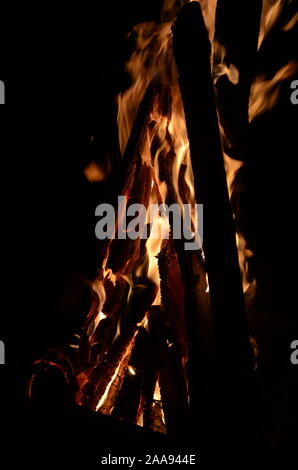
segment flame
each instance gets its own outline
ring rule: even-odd
[[[117,97],[118,109],[118,128],[120,148],[123,155],[139,105],[149,84],[158,77],[158,95],[154,102],[150,117],[150,121],[143,144],[140,148],[142,161],[154,168],[149,206],[167,203],[169,197],[173,199],[169,203],[178,203],[182,210],[185,203],[195,206],[195,195],[193,177],[184,111],[178,83],[177,72],[171,44],[172,36],[171,28],[177,9],[177,2],[167,0],[164,4],[162,16],[164,20],[161,24],[149,23],[143,23],[135,26],[133,30],[136,37],[136,47],[127,64],[126,69],[132,80],[131,87]],[[162,214],[157,213],[153,221],[149,238],[146,244],[147,255],[138,269],[137,275],[145,274],[147,278],[159,286],[159,277],[157,261],[157,256],[161,249],[163,239],[168,237],[164,235],[169,232],[168,222]],[[154,304],[160,304],[160,292],[158,292]],[[183,167],[183,189],[181,192],[181,171]],[[193,210],[192,221],[196,227],[195,213]],[[164,165],[170,170],[171,174],[165,174]],[[154,142],[154,154],[151,149]]]
[[[227,65],[225,61],[226,53],[226,48],[217,41],[214,41],[213,65],[213,79],[215,84],[221,76],[226,76],[232,84],[236,85],[239,81],[239,72],[235,65],[231,64]]]
[[[133,31],[136,36],[136,47],[126,67],[131,77],[131,87],[117,97],[118,109],[118,128],[120,149],[123,155],[140,104],[147,88],[154,80],[157,84],[157,95],[153,105],[147,127],[144,131],[144,140],[138,148],[143,164],[152,167],[149,205],[161,205],[171,203],[178,203],[182,209],[187,202],[194,209],[195,201],[194,182],[186,124],[171,41],[172,37],[171,28],[179,6],[187,2],[181,0],[164,0],[161,24],[143,23],[134,27]],[[117,283],[120,279],[125,281],[130,288],[127,301],[133,293],[133,274],[138,278],[160,285],[157,257],[161,250],[165,234],[169,232],[169,221],[159,210],[152,221],[148,208],[146,221],[152,223],[149,238],[145,244],[146,252],[138,266],[131,272],[125,275],[121,272],[115,273],[106,267],[109,256],[109,244],[103,261],[99,277],[91,286],[97,297],[88,315],[84,333],[81,338],[83,347],[83,355],[87,365],[84,370],[78,370],[76,377],[79,391],[77,398],[78,404],[84,394],[83,387],[89,385],[96,362],[89,359],[90,346],[100,322],[108,323],[112,316],[104,311],[107,294],[105,283],[112,289],[117,287]],[[137,325],[132,337],[116,359],[104,385],[95,394],[94,407],[96,411],[111,413],[117,392],[126,373],[133,377],[137,376],[137,370],[129,364],[136,336],[138,332],[137,327],[149,330],[148,312]],[[281,68],[270,81],[261,76],[257,77],[251,92],[249,111],[250,122],[257,116],[272,108],[277,100],[281,82],[293,76],[298,69],[298,64],[293,61]],[[235,85],[239,80],[239,73],[234,65],[225,63],[226,49],[214,39],[216,0],[192,0],[200,2],[213,50],[213,75],[215,83],[223,74]],[[256,282],[250,278],[248,261],[254,254],[248,247],[243,234],[237,232],[236,239],[244,295],[252,297],[256,288]],[[286,0],[264,0],[259,46],[276,21]],[[227,183],[230,199],[233,194],[236,176],[243,163],[235,160],[224,154]],[[60,354],[54,362],[49,358],[43,361],[45,365],[58,368],[64,375],[67,382],[75,375],[74,366]],[[106,176],[104,167],[93,161],[84,170],[85,177],[91,182],[101,181]],[[121,316],[117,310],[116,322],[112,323],[111,338],[112,347],[121,335]],[[155,386],[153,399],[160,410],[162,423],[165,424],[159,378]],[[282,28],[288,32],[297,23],[297,14]],[[142,405],[140,404],[136,424],[143,425]],[[28,384],[28,394],[31,395],[32,389],[36,374],[34,372]],[[152,305],[161,305],[161,294],[159,289]],[[251,337],[251,343],[257,357],[257,342]],[[80,353],[80,346],[71,343],[70,348]],[[192,224],[196,228],[195,211],[192,209]],[[206,293],[209,292],[208,274],[206,272]],[[170,349],[175,344],[167,339],[167,344]],[[186,367],[187,357],[182,357],[183,366]],[[220,125],[222,138],[225,139],[224,130]],[[108,354],[107,349],[103,349],[102,357]]]
[[[258,49],[260,47],[266,37],[276,22],[287,0],[263,0],[263,5],[261,19],[259,36],[258,43]],[[292,0],[289,0],[289,4],[290,2]]]
[[[272,109],[277,101],[282,81],[286,80],[294,76],[298,69],[298,62],[292,61],[280,69],[273,78],[267,79],[262,75],[257,76],[252,87],[249,104],[249,123],[258,116]],[[252,277],[249,272],[248,260],[253,256],[253,252],[247,248],[247,243],[243,234],[237,232],[236,237],[239,263],[242,277],[243,291],[246,296],[246,301],[252,299],[256,291],[256,281]],[[287,0],[263,0],[263,5],[259,37],[258,48],[260,48],[261,44],[276,22]],[[215,42],[214,53],[215,54],[213,75],[215,83],[221,75],[226,74],[230,81],[236,84],[239,78],[238,69],[234,70],[232,64],[228,69],[224,63],[225,53],[224,47]],[[227,154],[224,155],[225,166],[229,195],[230,199],[233,195],[235,178],[243,163],[230,158]],[[284,30],[288,30],[293,27],[297,20],[296,14],[284,28]],[[226,140],[224,129],[220,125],[222,139]],[[288,0],[288,4],[292,1]]]
[[[253,256],[253,252],[247,248],[247,243],[243,234],[237,231],[236,236],[236,241],[238,252],[238,256],[239,264],[241,272],[242,279],[243,293],[247,296],[249,292],[249,296],[251,299],[256,290],[256,281],[252,277],[249,271],[248,260],[250,258]],[[234,185],[236,176],[239,170],[243,166],[243,162],[235,160],[231,158],[224,152],[224,158],[226,174],[229,196],[231,200],[234,190]]]
[[[258,42],[258,48],[260,48],[264,40],[271,30],[276,23],[283,9],[286,4],[291,4],[294,0],[263,0],[263,4]],[[288,31],[293,28],[298,20],[298,14],[296,13],[293,17],[287,24],[283,26],[282,31]]]
[[[236,235],[236,239],[238,251],[238,255],[242,276],[243,291],[245,295],[251,287],[256,287],[256,281],[254,280],[251,281],[250,279],[248,263],[248,259],[253,256],[253,252],[247,248],[247,244],[245,239],[243,235],[238,232]]]
[[[93,183],[94,182],[98,182],[103,180],[107,177],[103,169],[99,164],[94,161],[93,161],[88,164],[84,170],[84,173],[89,182]]]
[[[157,379],[154,392],[154,397],[153,399],[157,401],[161,401],[161,394],[160,389],[159,382]]]
[[[130,373],[132,373],[131,371],[134,370],[131,366],[128,366],[128,362],[130,358],[136,335],[136,331],[135,333],[127,346],[125,351],[114,373],[105,389],[105,390],[98,403],[96,407],[96,411],[102,411],[101,408],[104,407],[109,397],[111,390],[115,385],[116,381],[121,380],[121,376],[123,376],[126,370],[130,368]],[[112,410],[110,406],[109,412],[111,413]]]
[[[119,362],[119,364],[114,373],[111,379],[106,388],[104,393],[98,403],[96,409],[97,412],[105,402],[107,398],[111,387],[119,372],[121,364],[121,362]]]
[[[210,41],[212,42],[214,37],[215,25],[215,16],[216,10],[217,0],[164,0],[163,4],[162,13],[162,17],[163,21],[173,21],[175,18],[178,10],[186,3],[195,2],[200,3],[201,8],[204,19],[209,36]]]
[[[279,95],[280,86],[283,81],[291,78],[298,72],[298,61],[291,61],[285,65],[276,73],[272,79],[267,79],[262,75],[258,76],[255,81],[252,88],[251,93],[249,107],[249,120],[250,122],[258,116],[272,109],[276,103]]]
[[[118,109],[118,126],[120,149],[123,154],[140,103],[144,93],[149,84],[157,74],[166,80],[166,72],[163,66],[165,60],[165,56],[169,53],[169,45],[171,38],[171,23],[169,22],[159,25],[152,22],[148,22],[137,25],[133,28],[133,32],[136,36],[136,45],[135,49],[126,65],[126,70],[131,77],[132,81],[131,87],[122,94],[118,95],[117,99]],[[169,59],[166,63],[170,63]]]
[[[289,21],[282,29],[287,32],[291,30],[296,24],[298,21],[298,11]]]
[[[146,139],[141,152],[142,160],[154,168],[154,172],[150,204],[165,203],[170,192],[174,190],[175,200],[182,207],[183,202],[188,202],[194,208],[195,198],[193,176],[184,112],[177,79],[177,73],[171,47],[171,26],[177,12],[177,8],[186,2],[181,1],[165,0],[162,15],[164,21],[160,24],[144,23],[133,27],[136,35],[136,47],[125,69],[131,74],[132,84],[130,88],[118,96],[118,124],[120,147],[123,154],[140,103],[148,85],[158,76],[161,93],[167,89],[170,100],[169,107],[162,111],[159,99],[155,100],[150,118],[152,126],[151,131],[147,131]],[[235,86],[239,81],[239,72],[233,64],[227,65],[225,61],[226,53],[225,47],[214,40],[215,18],[217,1],[200,0],[203,14],[213,48],[213,75],[215,83],[224,74]],[[160,214],[154,221],[150,237],[146,244],[147,254],[142,265],[137,268],[153,282],[159,285],[159,277],[157,261],[156,257],[162,247],[162,236],[153,236],[156,232],[163,233],[168,227]],[[253,282],[249,282],[247,259],[253,254],[246,247],[243,235],[238,234],[237,239],[239,258],[243,281],[243,289],[245,293]],[[230,198],[233,190],[233,182],[241,164],[225,155],[225,163]],[[171,187],[167,186],[170,182],[162,180],[163,175],[160,166],[163,156],[172,151],[174,155],[171,178]],[[182,166],[186,168],[184,179],[186,189],[182,195],[179,189],[179,177]],[[272,21],[273,10],[265,10],[263,21],[266,25]],[[154,155],[150,155],[150,149],[153,141],[159,142]],[[154,304],[160,304],[160,292],[158,292]],[[196,228],[196,220],[192,217],[192,222]],[[187,193],[187,201],[184,200]]]
[[[150,233],[145,245],[146,252],[131,273],[127,273],[126,280],[130,287],[128,298],[132,293],[132,274],[142,283],[148,281],[160,285],[157,257],[161,250],[165,236],[169,231],[169,221],[159,209],[152,220],[150,212],[151,206],[178,203],[182,209],[184,204],[189,204],[193,209],[196,203],[193,176],[184,110],[179,88],[177,73],[172,47],[172,25],[179,8],[186,2],[182,0],[164,0],[160,23],[147,22],[134,26],[135,48],[126,66],[126,70],[131,78],[131,86],[117,97],[118,113],[117,119],[120,150],[123,156],[140,105],[148,87],[151,83],[156,83],[156,94],[147,124],[138,149],[142,164],[151,167],[150,194],[146,222],[151,224]],[[233,64],[227,65],[225,61],[226,49],[214,39],[217,0],[193,0],[200,3],[213,51],[212,73],[215,82],[224,74],[235,86],[239,81],[239,72]],[[294,66],[291,62],[278,72],[270,82],[258,76],[253,88],[250,101],[250,120],[274,105],[278,95],[278,84],[293,74]],[[117,278],[123,273],[114,273],[105,267],[109,254],[108,252],[99,278],[94,284],[93,289],[97,293],[99,302],[95,313],[90,313],[88,333],[92,335],[101,321],[105,320],[104,305],[106,297],[103,281],[108,280],[116,287]],[[101,411],[109,406],[114,390],[125,371],[133,377],[137,374],[135,368],[129,364],[133,343],[133,339],[128,346],[96,406],[96,411]],[[249,272],[248,260],[254,255],[247,245],[244,235],[237,232],[236,239],[240,267],[242,275],[243,291],[247,295],[253,295],[256,285]],[[283,1],[270,2],[266,0],[264,4],[259,45],[276,20],[283,5]],[[242,164],[225,154],[224,158],[229,195],[231,199],[234,189],[235,177]],[[84,172],[90,182],[100,177],[92,162]],[[121,316],[118,317],[113,345],[121,334],[120,327]],[[161,402],[160,390],[158,380],[154,392],[154,400]],[[161,295],[159,287],[153,305],[161,305]],[[148,318],[146,314],[144,318],[137,326],[148,328]],[[192,210],[192,224],[196,228],[195,210]],[[141,410],[137,419],[138,424],[142,425],[143,419]],[[206,292],[209,293],[208,275],[206,275]],[[294,18],[286,27],[293,27]],[[221,126],[222,139],[225,132]]]
[[[136,371],[134,367],[130,366],[128,366],[128,371],[130,375],[135,376],[136,376]]]
[[[228,189],[230,200],[233,193],[235,178],[237,174],[239,169],[243,166],[243,162],[230,158],[225,152],[224,155],[224,159],[226,174]]]
[[[207,30],[208,32],[210,42],[213,43],[215,30],[215,18],[216,12],[217,0],[199,0],[201,6],[202,12]],[[195,0],[193,1],[199,1]]]

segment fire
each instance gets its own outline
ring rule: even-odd
[[[261,21],[259,37],[258,44],[259,49],[265,38],[271,30],[274,25],[279,17],[283,7],[288,0],[263,0],[263,5]],[[289,4],[290,2],[293,0],[289,0]]]
[[[256,291],[256,281],[252,277],[249,271],[248,260],[250,258],[253,256],[253,251],[247,248],[247,243],[245,239],[244,235],[239,232],[236,235],[236,242],[238,251],[238,255],[239,263],[241,271],[242,279],[243,293],[251,299]],[[243,162],[232,159],[228,155],[224,153],[224,158],[227,181],[229,194],[230,198],[232,197],[234,190],[234,185],[236,176],[239,170],[243,166]]]
[[[176,15],[177,2],[166,0],[164,4],[161,24],[145,23],[135,26],[136,46],[126,67],[132,81],[130,88],[117,97],[118,111],[118,128],[120,148],[123,155],[140,104],[147,88],[152,82],[157,80],[158,86],[158,92],[151,113],[144,141],[140,149],[141,156],[143,163],[152,167],[153,172],[149,204],[172,203],[177,202],[181,207],[183,203],[188,203],[193,207],[195,203],[195,193],[188,138],[183,106],[179,88],[176,68],[171,45],[171,27]],[[213,74],[215,83],[221,75],[226,75],[235,86],[239,80],[239,72],[233,64],[227,65],[225,61],[225,48],[214,40],[216,0],[210,1],[202,0],[200,1],[213,52]],[[146,243],[146,255],[143,262],[138,268],[137,274],[145,276],[159,287],[153,305],[161,305],[160,279],[157,257],[162,247],[162,236],[156,237],[150,236]],[[252,252],[247,248],[245,240],[242,234],[238,233],[236,238],[243,283],[244,294],[255,289],[255,282],[250,280],[248,268],[248,259],[252,256]],[[232,195],[234,178],[242,164],[231,159],[225,154],[226,171],[230,197]],[[151,228],[151,233],[161,233],[168,228],[161,214],[158,214]],[[172,162],[170,175],[163,167],[170,156]],[[209,295],[208,276],[206,273],[207,284],[206,295]],[[183,183],[181,186],[181,178],[183,174]],[[192,220],[195,228],[196,221]],[[133,374],[130,368],[128,373]],[[157,383],[156,392],[159,388]]]
[[[257,117],[273,108],[279,98],[280,86],[282,82],[295,76],[298,70],[298,63],[294,60],[283,66],[271,79],[267,78],[263,75],[258,75],[255,79],[251,89],[249,104],[249,121],[250,123]],[[239,262],[243,284],[243,290],[247,300],[253,298],[256,291],[256,281],[252,277],[249,271],[248,261],[253,255],[253,251],[247,248],[247,243],[243,234],[238,232],[236,235]],[[276,23],[287,0],[263,0],[263,5],[258,44],[258,49]],[[228,68],[225,63],[225,48],[215,41],[214,50],[214,65],[213,72],[215,84],[221,75],[226,75],[232,84],[237,85],[239,78],[239,72],[231,63]],[[234,184],[236,176],[243,163],[233,159],[224,152],[224,157],[229,196],[232,197],[234,190]],[[284,31],[288,31],[297,23],[297,13],[283,28]],[[223,143],[226,139],[223,127],[220,126]]]
[[[139,104],[148,85],[158,76],[160,87],[166,89],[169,102],[167,109],[162,110],[159,100],[155,101],[151,116],[152,130],[147,133],[147,140],[143,146],[142,159],[153,166],[158,196],[152,191],[149,203],[166,202],[169,192],[175,193],[173,202],[183,203],[187,202],[194,206],[195,198],[192,169],[190,159],[189,145],[183,107],[178,84],[176,69],[171,47],[171,26],[176,13],[177,2],[169,0],[164,2],[163,13],[163,18],[171,19],[158,25],[154,23],[144,23],[134,27],[134,32],[137,36],[135,49],[126,67],[127,72],[131,75],[132,81],[131,87],[117,97],[118,109],[118,126],[120,147],[123,154],[130,134]],[[226,75],[235,86],[239,80],[239,73],[236,67],[231,63],[228,67],[225,61],[225,48],[214,39],[216,0],[211,1],[201,0],[200,2],[205,21],[213,47],[213,69],[214,83],[221,75]],[[162,237],[157,240],[149,238],[146,245],[148,257],[147,261],[148,277],[158,285],[159,281],[159,276],[156,257],[161,248]],[[247,258],[252,256],[251,251],[246,250],[242,235],[238,234],[237,242],[244,292],[248,290]],[[162,157],[172,151],[174,155],[170,186],[165,181],[161,181],[161,169]],[[229,192],[231,197],[234,177],[241,165],[225,155]],[[160,216],[154,223],[153,230],[162,230],[165,222]],[[184,190],[182,194],[179,189],[179,176],[184,168]],[[157,139],[159,143],[154,155],[150,155],[150,148]],[[160,303],[160,295],[158,291],[155,304]],[[193,220],[194,227],[197,221]]]
[[[248,259],[253,256],[253,252],[247,248],[247,244],[245,239],[243,235],[237,232],[236,237],[236,242],[237,242],[239,262],[241,270],[242,276],[243,290],[244,294],[247,294],[250,288],[250,297],[254,293],[256,286],[256,281],[250,279],[250,276],[248,264]]]
[[[263,5],[261,21],[259,37],[258,44],[259,49],[263,42],[266,37],[270,32],[277,22],[283,9],[287,4],[291,4],[294,0],[263,0]],[[298,20],[298,15],[296,12],[293,17],[281,29],[286,32],[292,29],[295,25]]]
[[[296,13],[290,20],[282,29],[283,29],[283,31],[287,32],[291,30],[296,24],[298,21],[298,13]]]
[[[130,132],[141,100],[148,85],[160,72],[166,74],[163,65],[169,52],[169,45],[171,38],[171,23],[169,22],[159,25],[152,23],[143,23],[138,25],[133,28],[133,33],[137,36],[135,50],[126,66],[126,70],[131,77],[132,81],[131,87],[122,94],[118,95],[117,99],[118,109],[118,127],[120,148],[123,155]],[[169,59],[166,63],[173,65]]]
[[[152,23],[144,23],[134,27],[134,32],[137,36],[135,49],[126,67],[132,78],[132,86],[117,98],[118,108],[118,125],[120,148],[124,152],[132,127],[138,107],[149,84],[158,77],[159,95],[155,101],[151,114],[145,142],[141,154],[142,160],[154,169],[152,188],[149,205],[166,203],[169,199],[171,203],[179,203],[181,207],[185,202],[195,206],[195,198],[192,169],[190,158],[189,145],[182,101],[179,88],[176,69],[171,46],[171,28],[174,17],[171,21],[166,21],[159,25]],[[156,256],[161,251],[162,233],[168,229],[167,223],[163,217],[159,216],[153,222],[152,233],[159,232],[161,236],[157,238],[150,237],[146,245],[148,257],[147,277],[159,285],[159,276]],[[173,16],[174,2],[166,1],[164,7],[163,16],[167,18]],[[169,174],[165,174],[164,166],[171,153],[172,163]],[[182,170],[183,172],[183,190],[180,189]],[[160,303],[160,293],[158,292],[155,304]],[[156,146],[154,153],[150,152],[151,146]],[[194,226],[197,221],[193,220]]]
[[[105,392],[98,403],[96,409],[96,411],[100,410],[100,409],[107,399],[110,389],[112,385],[118,374],[121,364],[120,362],[114,373],[109,383],[106,388]]]
[[[239,80],[239,72],[235,66],[235,65],[231,64],[228,66],[225,61],[226,51],[225,47],[221,45],[218,41],[214,41],[213,67],[213,71],[214,83],[216,84],[217,80],[222,76],[226,75],[230,82],[234,85],[238,84]]]
[[[249,118],[250,122],[258,116],[272,109],[276,103],[278,99],[281,83],[286,80],[294,76],[298,71],[298,62],[294,61],[291,61],[280,69],[271,79],[267,79],[262,75],[257,77],[253,85],[250,98],[249,111]]]
[[[172,47],[172,26],[179,6],[184,1],[165,0],[160,24],[150,22],[136,25],[133,30],[136,40],[135,48],[126,66],[131,79],[131,86],[117,97],[118,111],[118,131],[120,150],[124,154],[138,111],[148,87],[153,84],[157,92],[137,149],[135,172],[140,171],[143,181],[137,181],[137,189],[143,192],[149,236],[145,242],[138,240],[124,246],[129,253],[123,264],[115,255],[116,261],[111,258],[112,247],[119,241],[114,236],[104,247],[98,277],[93,284],[94,300],[84,326],[77,352],[76,362],[78,366],[76,373],[77,386],[76,403],[103,413],[113,414],[117,393],[125,381],[137,381],[141,375],[140,370],[131,359],[140,330],[145,336],[150,332],[151,315],[154,311],[158,320],[158,314],[164,312],[161,281],[160,256],[165,246],[165,233],[169,232],[169,222],[159,210],[151,224],[150,209],[152,205],[189,204],[192,209],[191,224],[194,232],[199,230],[194,208],[196,203],[193,172],[185,117]],[[273,107],[278,97],[278,85],[284,80],[292,76],[298,65],[291,63],[284,66],[270,81],[261,76],[256,79],[252,90],[249,111],[250,122],[263,112]],[[200,0],[213,51],[213,77],[215,83],[222,75],[226,76],[235,87],[239,81],[239,72],[233,64],[225,64],[225,48],[214,40],[216,0]],[[248,261],[253,255],[242,233],[237,233],[236,239],[244,293],[252,295],[256,286],[249,273]],[[278,1],[273,3],[265,1],[259,43],[260,44],[276,20],[284,2]],[[187,346],[172,332],[165,341],[172,356],[176,360],[175,352],[178,348],[182,352],[177,363],[185,371],[187,360]],[[235,160],[224,154],[224,159],[229,196],[233,195],[235,178],[243,163]],[[158,373],[153,379],[152,401],[157,405],[162,430],[165,422],[164,411],[162,407],[162,391]],[[99,181],[104,178],[103,170],[93,161],[83,172],[90,182]],[[131,192],[135,183],[133,171],[127,177],[122,193],[128,205],[133,197]],[[135,422],[142,426],[145,419],[145,409],[140,409],[146,398],[141,391]],[[204,273],[206,286],[202,295],[209,296],[208,273]],[[178,306],[183,303],[176,292],[171,292]],[[167,254],[170,262],[178,264],[177,259]],[[291,28],[294,20],[285,27]],[[225,131],[221,126],[222,139]],[[201,256],[204,265],[204,252]],[[178,281],[175,277],[175,288]],[[125,215],[120,213],[120,219]]]

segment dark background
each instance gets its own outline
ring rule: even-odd
[[[132,43],[125,37],[135,23],[158,19],[160,2],[121,1],[108,3],[96,2],[64,6],[50,2],[37,6],[17,6],[17,11],[7,11],[1,36],[0,78],[6,85],[6,105],[0,108],[1,200],[1,300],[0,339],[6,343],[6,365],[1,367],[1,405],[8,415],[8,422],[14,433],[26,409],[25,386],[32,361],[43,354],[49,346],[62,344],[81,328],[88,306],[88,281],[94,277],[99,246],[94,236],[95,206],[107,199],[112,190],[108,183],[90,184],[83,175],[83,169],[93,158],[104,159],[108,152],[118,153],[115,95],[130,83],[123,71]],[[255,306],[250,313],[250,327],[259,344],[259,379],[262,411],[266,417],[266,432],[271,446],[297,447],[297,420],[298,368],[290,364],[290,342],[298,338],[296,290],[297,267],[296,206],[297,176],[296,170],[297,120],[298,107],[290,103],[290,79],[282,83],[279,100],[273,110],[257,119],[251,127],[247,168],[241,174],[244,190],[241,203],[245,214],[249,244],[255,253],[251,268],[257,280],[258,290]],[[297,27],[291,33],[272,32],[259,56],[258,69],[272,76],[281,66],[297,56]]]

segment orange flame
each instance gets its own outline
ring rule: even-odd
[[[261,17],[260,30],[258,42],[258,48],[259,48],[270,31],[276,22],[287,0],[263,0],[262,16]]]
[[[272,109],[276,103],[278,99],[280,88],[280,84],[284,81],[294,76],[298,71],[298,62],[292,61],[285,65],[276,73],[272,79],[266,79],[263,75],[257,77],[253,85],[251,92],[249,108],[249,118],[250,122],[258,116]]]
[[[165,204],[170,190],[173,198],[172,203],[179,203],[181,208],[186,202],[194,208],[195,202],[195,197],[193,177],[184,111],[178,83],[176,67],[171,44],[172,36],[171,29],[174,12],[174,2],[168,0],[164,5],[163,16],[167,18],[172,17],[172,21],[165,21],[161,24],[149,23],[139,24],[133,28],[136,35],[136,47],[126,67],[132,78],[132,86],[117,97],[118,107],[118,125],[120,148],[123,154],[140,103],[147,87],[152,80],[157,76],[161,97],[155,100],[150,118],[152,126],[147,132],[146,140],[140,149],[142,160],[154,168],[150,204]],[[158,237],[149,237],[146,244],[147,253],[148,257],[139,268],[143,271],[146,266],[148,278],[159,285],[159,276],[156,256],[161,249],[162,235],[167,228],[167,221],[158,213],[150,233],[160,233]],[[161,174],[160,164],[171,153],[172,157],[169,181],[164,180],[165,176]],[[181,184],[181,171],[182,165],[184,170],[183,175],[184,181],[183,192],[179,189]],[[162,96],[167,96],[168,106],[161,105]],[[158,144],[154,154],[150,154],[153,141]],[[154,304],[160,303],[160,293],[158,293]],[[195,227],[196,221],[194,217],[193,222]]]

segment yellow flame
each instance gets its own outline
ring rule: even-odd
[[[161,395],[159,383],[157,380],[155,387],[154,394],[154,400],[161,401]]]
[[[96,407],[96,411],[98,411],[105,402],[107,398],[112,384],[116,378],[118,374],[121,364],[121,362],[119,362],[119,364],[114,373],[111,379],[106,388],[104,393],[98,403]]]
[[[130,88],[118,96],[118,124],[120,148],[123,154],[140,103],[146,89],[153,79],[158,76],[162,97],[155,100],[150,117],[151,125],[146,134],[146,139],[140,149],[142,160],[153,167],[154,173],[151,188],[150,205],[165,203],[169,190],[167,181],[161,181],[160,165],[165,158],[165,165],[172,170],[169,176],[171,187],[171,195],[174,190],[174,202],[180,204],[180,208],[187,202],[194,208],[195,202],[195,197],[193,177],[184,111],[178,83],[177,72],[171,44],[172,37],[171,28],[177,9],[176,2],[168,0],[164,3],[163,16],[171,21],[165,21],[160,24],[150,23],[144,23],[133,27],[136,35],[136,47],[126,67],[132,78],[132,84]],[[159,214],[156,214],[151,231],[151,235],[147,241],[146,246],[148,257],[144,259],[144,264],[138,267],[138,272],[144,274],[144,270],[147,269],[146,277],[159,286],[159,277],[157,261],[156,257],[160,251],[164,235],[169,229],[167,220]],[[181,195],[181,168],[183,164],[183,191]],[[164,105],[163,92],[168,98],[168,104],[165,110]],[[155,153],[151,156],[152,142],[155,141]],[[158,292],[154,304],[158,304],[160,300],[160,292]],[[193,224],[196,225],[195,214],[193,210]]]
[[[239,80],[239,72],[235,65],[231,64],[228,66],[225,61],[226,53],[226,48],[217,41],[214,41],[213,67],[213,76],[215,85],[220,77],[226,75],[229,80],[234,85],[238,84]]]
[[[136,371],[134,367],[130,366],[128,366],[128,371],[130,375],[135,376],[136,376]]]
[[[225,152],[224,155],[224,159],[226,174],[228,189],[230,199],[231,198],[233,191],[233,187],[236,175],[237,175],[239,169],[243,166],[243,162],[230,158]]]

